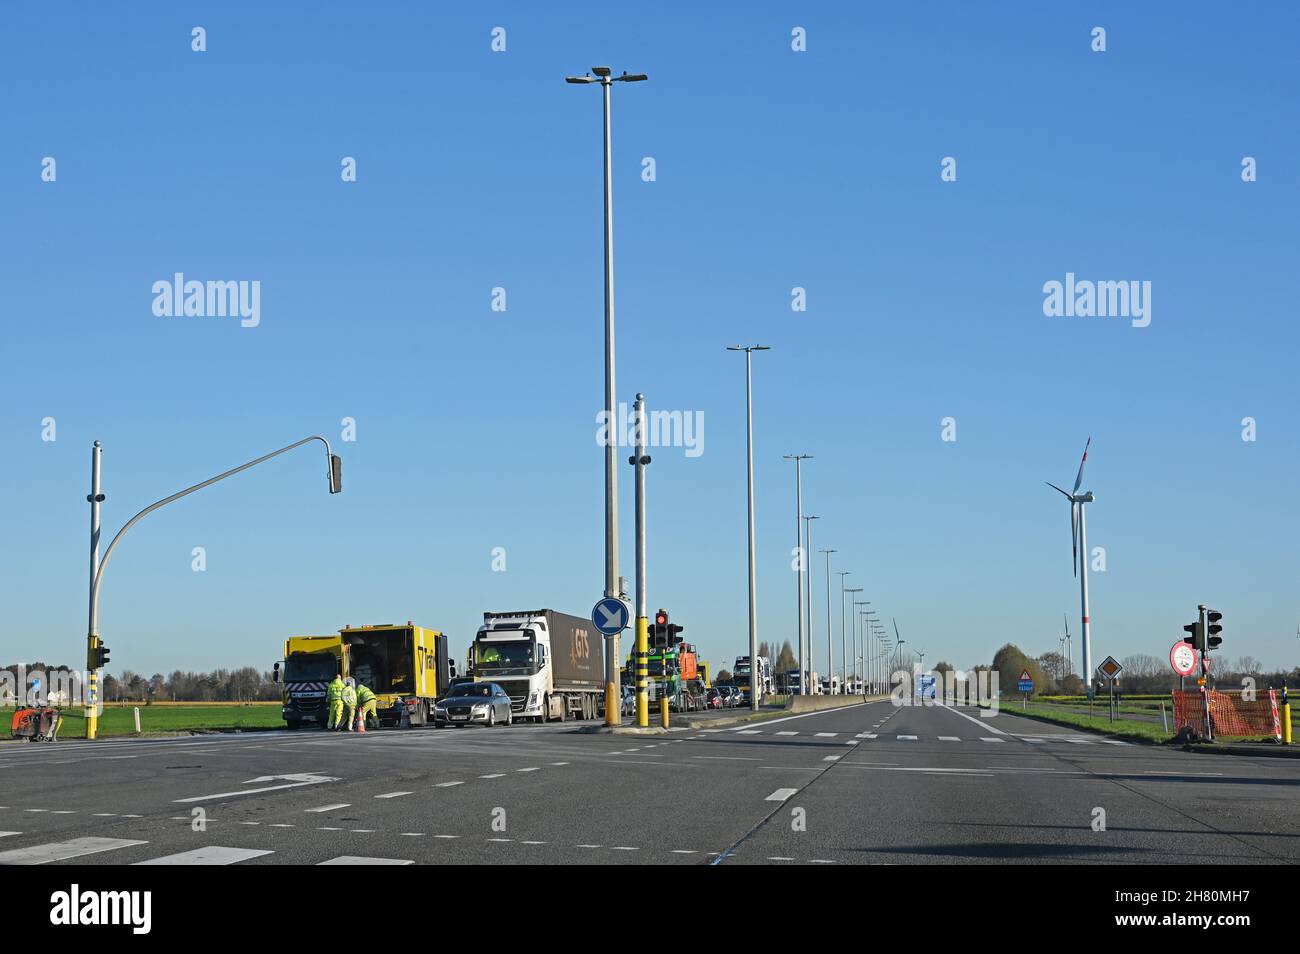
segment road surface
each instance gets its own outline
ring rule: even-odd
[[[1200,755],[1083,734],[1003,713],[988,720],[969,708],[899,708],[880,702],[732,727],[646,736],[577,733],[572,725],[392,730],[350,736],[305,731],[171,739],[0,745],[0,864],[608,863],[613,864],[1096,863],[1287,863],[1300,830],[1300,760]]]

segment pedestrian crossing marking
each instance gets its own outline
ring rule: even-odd
[[[208,846],[180,853],[167,855],[135,863],[138,866],[165,865],[226,865],[235,864],[253,858],[271,854],[273,851],[221,846]]]
[[[60,842],[47,843],[26,848],[0,852],[0,865],[35,865],[74,858],[92,854],[145,844],[143,840],[105,838],[101,837],[83,837]]]
[[[346,855],[330,859],[319,863],[320,866],[337,865],[410,865],[415,863],[410,860]]]

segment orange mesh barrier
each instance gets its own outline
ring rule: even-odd
[[[1208,689],[1210,718],[1214,737],[1231,736],[1259,737],[1268,735],[1281,740],[1281,721],[1275,690],[1257,691],[1251,700],[1244,691],[1226,692]],[[1206,735],[1205,716],[1205,702],[1202,690],[1180,691],[1172,691],[1175,730],[1190,727],[1202,736]]]

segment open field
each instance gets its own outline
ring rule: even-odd
[[[148,735],[202,731],[258,730],[284,727],[278,702],[248,704],[194,703],[139,705],[142,733]],[[111,705],[106,707],[99,720],[99,736],[106,737],[134,735],[133,705]],[[58,735],[62,739],[85,738],[85,722],[81,708],[63,709],[63,723]],[[13,708],[0,708],[0,739],[10,739]]]

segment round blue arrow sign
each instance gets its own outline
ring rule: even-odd
[[[593,607],[591,617],[593,624],[598,631],[605,635],[615,635],[628,627],[630,616],[630,610],[626,603],[615,597],[606,597],[597,602]]]

